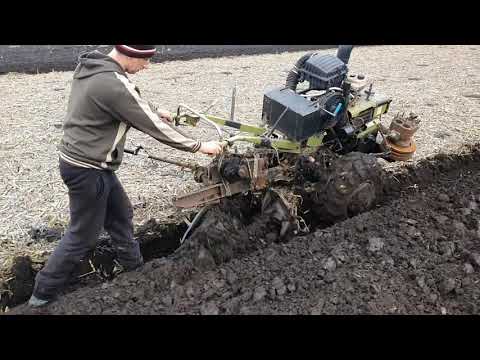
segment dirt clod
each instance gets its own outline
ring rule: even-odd
[[[200,311],[201,315],[217,315],[219,314],[219,310],[217,306],[214,302],[209,302],[204,304],[200,307]]]
[[[373,237],[369,239],[368,250],[372,252],[376,252],[381,250],[384,246],[384,242],[381,238],[375,237]]]
[[[323,268],[328,271],[335,271],[335,270],[337,266],[335,259],[333,257],[329,257],[325,262]]]
[[[469,263],[465,263],[464,268],[465,273],[467,274],[471,274],[475,271],[474,270],[473,266]]]
[[[480,267],[480,253],[474,252],[472,254],[471,252],[471,257],[473,264],[477,266],[478,267]]]
[[[471,214],[471,212],[472,212],[470,208],[461,208],[460,210],[463,216],[467,216]]]
[[[253,301],[256,302],[263,300],[267,294],[267,293],[266,289],[262,286],[260,286],[256,288],[253,296]]]
[[[235,273],[235,272],[229,269],[226,273],[226,278],[229,285],[233,285],[237,282],[238,278],[238,277]]]
[[[451,278],[446,278],[448,279],[443,280],[440,286],[440,291],[445,295],[451,292],[455,289],[456,285],[456,283],[455,279]]]
[[[447,216],[443,215],[437,215],[439,216],[435,216],[435,220],[436,220],[438,224],[442,225],[446,223],[447,222],[449,218]]]
[[[215,267],[215,262],[209,251],[202,247],[199,251],[197,259],[196,264],[198,267],[204,270],[211,269]]]
[[[273,279],[272,286],[275,291],[276,295],[283,296],[287,291],[287,289],[283,281],[283,280],[278,277],[277,277]]]
[[[296,289],[296,287],[294,283],[291,283],[287,285],[287,290],[290,292],[294,292]]]
[[[438,200],[444,202],[448,202],[450,201],[450,197],[446,194],[443,193],[438,195]]]

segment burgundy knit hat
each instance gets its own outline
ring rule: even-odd
[[[155,54],[156,50],[155,45],[115,45],[116,50],[125,55],[130,57],[137,58],[149,58],[153,56]]]

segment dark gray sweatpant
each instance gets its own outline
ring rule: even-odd
[[[70,211],[70,224],[64,235],[42,270],[37,274],[33,295],[41,299],[51,299],[62,289],[69,279],[72,272],[89,251],[95,248],[102,226],[109,233],[117,254],[117,261],[128,270],[142,265],[143,261],[138,242],[133,239],[133,211],[131,203],[116,175],[111,171],[82,168],[73,166],[60,159],[60,174],[69,191]]]

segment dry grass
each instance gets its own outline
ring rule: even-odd
[[[50,226],[66,224],[68,220],[68,199],[66,189],[59,176],[56,148],[62,134],[61,125],[67,104],[72,72],[53,72],[46,74],[28,75],[11,73],[0,77],[0,91],[2,95],[0,124],[3,132],[0,144],[0,218],[0,268],[15,253],[36,254],[52,250],[54,243],[33,243],[28,233],[30,227]],[[416,137],[418,148],[416,160],[443,151],[453,151],[463,143],[480,141],[480,85],[480,46],[465,46],[380,46],[355,48],[352,54],[350,67],[352,72],[361,72],[374,79],[374,90],[393,97],[390,116],[399,111],[415,111],[424,122]],[[237,85],[237,115],[239,120],[252,123],[259,122],[263,91],[282,85],[289,68],[304,52],[171,62],[152,65],[150,69],[132,77],[145,98],[173,111],[179,103],[186,103],[197,109],[203,109],[217,99],[217,104],[210,112],[228,117],[232,86]],[[174,214],[170,199],[176,194],[197,186],[188,172],[180,172],[177,167],[127,155],[118,175],[135,206],[135,222],[139,223],[149,218],[165,218]],[[207,163],[210,159],[203,155],[188,154],[167,147],[132,129],[126,146],[142,144],[156,154]],[[215,138],[215,132],[203,125],[199,130],[184,129],[193,136],[203,139]],[[332,53],[336,50],[321,50],[326,53]]]

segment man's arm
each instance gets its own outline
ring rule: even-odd
[[[148,102],[149,105],[152,110],[163,120],[167,120],[170,124],[173,120],[172,114],[167,110],[157,108],[159,107],[150,102]]]
[[[176,131],[159,118],[158,114],[152,110],[148,102],[141,98],[135,87],[125,76],[114,73],[117,81],[112,92],[113,96],[110,106],[111,110],[117,118],[119,120],[151,136],[157,140],[165,144],[183,151],[198,152],[201,148],[203,144],[199,141],[188,138]]]

